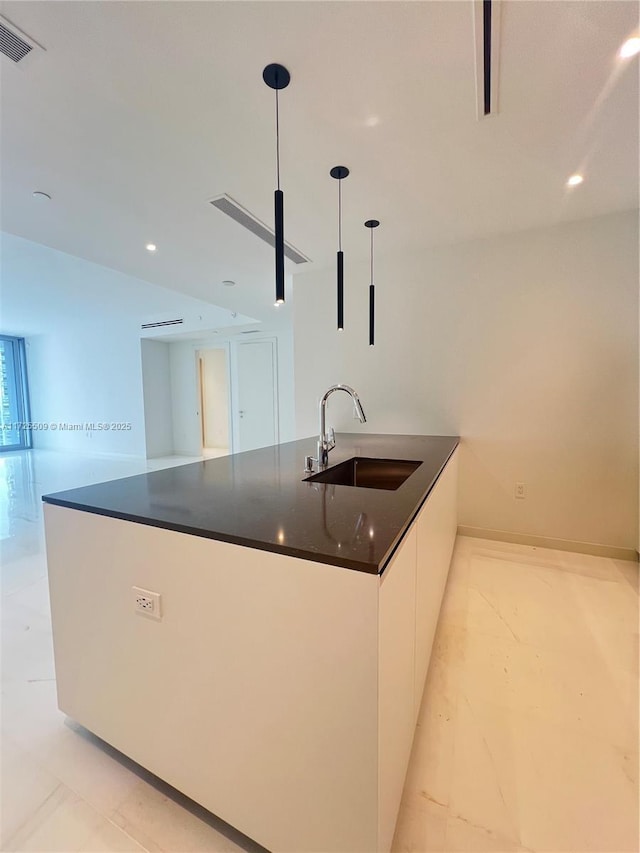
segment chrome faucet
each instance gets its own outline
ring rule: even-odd
[[[328,465],[328,454],[335,446],[335,432],[332,427],[327,434],[326,423],[326,407],[329,396],[336,391],[343,391],[350,395],[353,401],[355,411],[361,423],[366,423],[366,417],[357,393],[353,388],[345,384],[337,384],[330,387],[321,398],[319,406],[319,438],[317,444],[317,459],[310,456],[305,457],[305,473],[313,472],[313,463],[316,462],[320,471]]]

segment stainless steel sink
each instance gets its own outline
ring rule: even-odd
[[[364,488],[397,490],[423,462],[418,461],[354,457],[306,478],[306,481],[318,482]]]

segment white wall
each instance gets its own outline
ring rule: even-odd
[[[229,392],[227,354],[226,349],[204,349],[199,352],[202,366],[202,380],[204,443],[207,448],[229,448]]]
[[[140,347],[136,327],[122,318],[85,326],[77,315],[57,318],[55,328],[49,333],[26,336],[26,347],[32,421],[38,423],[68,424],[105,423],[125,423],[125,429],[67,431],[62,429],[33,432],[33,445],[37,448],[94,453],[145,456],[144,415],[140,366]]]
[[[146,453],[148,458],[172,455],[173,449],[172,402],[170,375],[169,344],[160,341],[141,339],[141,345]]]
[[[333,269],[296,275],[294,313],[297,435],[306,436],[316,433],[317,399],[331,383],[351,383],[360,394],[369,422],[363,427],[353,420],[347,395],[334,395],[329,405],[330,424],[347,431],[454,434],[463,436],[459,521],[461,525],[631,548],[636,548],[638,513],[638,214],[630,212],[406,255],[376,254],[377,346],[368,347],[368,263],[350,265],[347,246],[345,332],[335,331],[335,273]],[[526,500],[514,500],[514,483],[526,482]],[[384,247],[383,227],[376,243]]]
[[[296,377],[294,351],[294,329],[286,330],[281,329],[275,336],[277,341],[279,428],[280,443],[296,440],[297,435],[296,430],[296,409],[295,386]]]

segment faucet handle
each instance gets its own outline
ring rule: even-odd
[[[329,428],[329,432],[327,437],[329,445],[329,449],[333,449],[335,446],[336,441],[335,440],[335,431],[333,427]]]

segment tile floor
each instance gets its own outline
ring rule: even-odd
[[[615,853],[638,850],[638,566],[634,563],[459,537],[435,643],[393,848],[397,853],[547,851]],[[144,462],[83,458],[62,454],[33,452],[0,457],[0,544],[2,560],[2,776],[1,849],[27,851],[259,851],[258,847],[94,738],[57,712],[40,503],[40,494],[192,460],[181,458]]]
[[[459,537],[441,614],[394,843],[395,851],[558,851],[612,853],[638,850],[638,564],[557,551]]]

